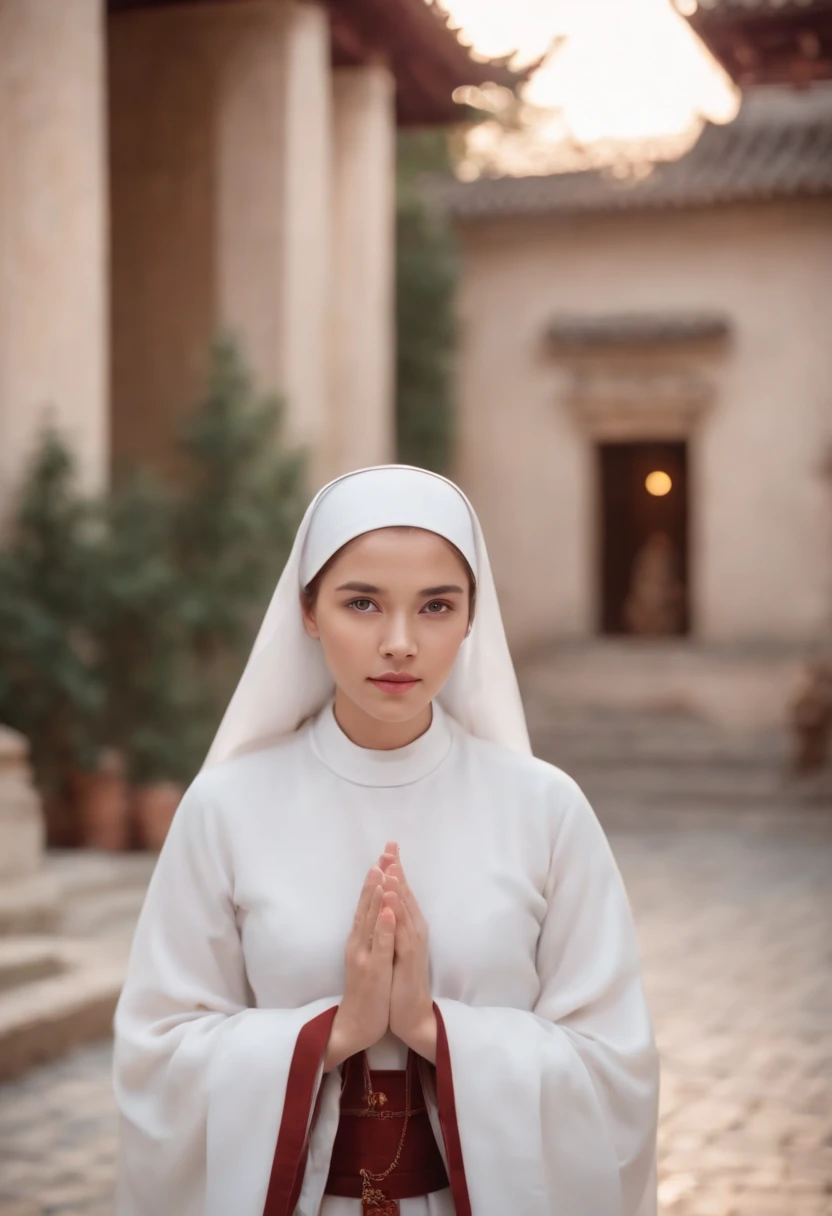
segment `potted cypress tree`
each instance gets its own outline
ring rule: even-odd
[[[188,761],[183,755],[182,739],[186,700],[186,646],[182,581],[172,557],[173,491],[147,473],[138,472],[112,495],[108,503],[100,556],[102,594],[98,602],[95,626],[101,682],[106,690],[106,739],[126,760],[126,775],[130,783],[131,839],[142,847],[159,849],[183,789],[177,778],[187,771]]]
[[[286,558],[304,502],[301,454],[280,449],[280,403],[258,396],[235,344],[226,337],[215,344],[206,396],[186,420],[179,441],[180,488],[176,494],[145,476],[134,477],[114,498],[109,512],[105,609],[97,630],[104,662],[103,681],[108,690],[110,739],[127,755],[136,841],[145,848],[160,849],[183,790],[202,761],[250,647],[259,614]]]
[[[307,499],[304,481],[305,457],[301,450],[287,450],[281,443],[282,407],[276,397],[259,395],[236,343],[227,335],[215,342],[205,398],[186,420],[180,438],[181,461],[189,491],[178,500],[173,532],[174,561],[182,582],[182,610],[186,627],[189,674],[185,681],[192,703],[187,744],[193,758],[204,756],[244,664],[264,608],[287,557]]]
[[[180,440],[183,477],[175,490],[140,473],[100,503],[78,492],[73,457],[54,430],[47,431],[28,475],[0,557],[0,718],[30,737],[35,773],[46,801],[49,844],[122,849],[128,840],[128,783],[135,838],[146,847],[159,848],[184,785],[197,770],[245,660],[263,606],[285,560],[305,501],[302,452],[281,449],[279,402],[258,396],[234,343],[224,338],[216,346],[206,398],[188,419]]]
[[[97,557],[100,523],[96,504],[79,492],[73,456],[53,427],[45,428],[20,491],[0,556],[0,719],[28,737],[35,778],[44,799],[48,844],[64,846],[82,843],[104,848],[121,848],[126,832],[126,789],[121,758],[105,747],[100,731],[105,695],[99,669],[92,610],[101,592]]]

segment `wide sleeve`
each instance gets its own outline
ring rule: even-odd
[[[512,1008],[475,1006],[439,997],[435,1003],[438,1025],[436,1081],[439,1115],[457,1216],[631,1216],[656,1216],[655,1152],[658,1105],[658,1060],[643,990],[631,912],[617,867],[598,821],[577,786],[569,780],[565,808],[556,833],[545,892],[547,907],[538,943],[539,996],[531,1012]]]
[[[321,999],[295,1008],[252,1008],[234,906],[232,858],[219,813],[204,786],[204,775],[192,785],[178,810],[154,872],[137,926],[126,979],[115,1017],[114,1083],[121,1124],[116,1216],[291,1216],[304,1190],[306,1198],[298,1210],[315,1212],[326,1179],[304,1177],[308,1154],[325,1164],[337,1126],[338,1070],[322,1080],[322,1060],[339,997]]]

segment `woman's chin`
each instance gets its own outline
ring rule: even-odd
[[[420,716],[430,704],[432,698],[420,684],[404,693],[389,693],[372,686],[357,703],[371,717],[384,722],[405,722]]]

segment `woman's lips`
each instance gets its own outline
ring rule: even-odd
[[[383,692],[395,695],[400,695],[411,690],[421,681],[417,678],[413,677],[406,673],[395,675],[387,673],[381,677],[368,679]]]

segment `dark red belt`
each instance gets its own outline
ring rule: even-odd
[[[343,1068],[340,1114],[325,1193],[348,1198],[362,1198],[362,1169],[377,1175],[386,1171],[395,1157],[401,1138],[406,1101],[406,1078],[409,1070],[411,1112],[398,1165],[377,1185],[393,1200],[423,1196],[446,1188],[450,1184],[429,1119],[420,1078],[417,1057],[410,1051],[406,1070],[373,1070],[369,1072],[370,1088],[380,1099],[368,1101],[363,1053],[349,1058]]]

